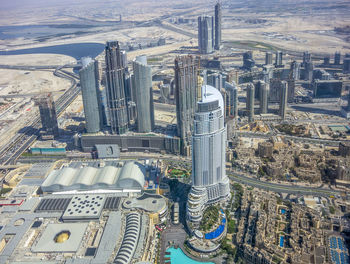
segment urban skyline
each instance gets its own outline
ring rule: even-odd
[[[297,0],[292,3],[253,0],[248,2],[216,1],[120,1],[52,1],[20,0],[15,3],[5,3],[0,11],[0,263],[31,263],[80,264],[116,263],[121,264],[166,263],[251,264],[284,263],[341,264],[350,263],[350,120],[350,59],[348,15],[350,3],[340,0],[318,2]]]

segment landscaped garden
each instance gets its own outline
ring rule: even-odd
[[[205,231],[203,232],[209,231],[213,228],[216,223],[219,224],[219,207],[217,206],[210,206],[204,211],[203,216],[200,225],[200,230]]]

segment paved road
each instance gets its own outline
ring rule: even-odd
[[[229,171],[228,175],[231,180],[244,184],[257,188],[280,193],[286,193],[293,194],[306,195],[323,196],[328,197],[332,195],[340,195],[344,193],[344,192],[336,190],[322,188],[314,187],[306,187],[294,185],[288,185],[272,183],[268,182],[264,182],[254,178],[248,177],[240,173]]]
[[[174,105],[159,103],[155,102],[154,104],[155,110],[170,112],[176,112],[176,106]]]

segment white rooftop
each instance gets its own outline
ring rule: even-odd
[[[200,102],[197,103],[207,103],[215,101],[219,101],[219,106],[221,109],[223,115],[224,113],[224,103],[222,95],[219,90],[212,86],[208,85],[203,85],[201,89],[202,89],[202,97]]]

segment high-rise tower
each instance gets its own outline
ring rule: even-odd
[[[248,112],[248,122],[253,122],[254,116],[254,104],[255,92],[255,88],[253,83],[248,83],[247,88],[246,104],[246,108]]]
[[[266,52],[265,57],[265,65],[270,65],[272,64],[273,54],[270,52]]]
[[[42,127],[44,133],[43,137],[44,135],[47,138],[57,138],[59,135],[56,110],[54,101],[51,93],[45,94],[47,93],[45,93],[36,98],[35,99],[35,104],[39,106],[39,110],[41,119]]]
[[[199,17],[198,18],[198,44],[199,52],[202,54],[208,54],[213,52],[214,46],[214,30],[213,25],[214,27],[214,21],[212,16],[201,16]]]
[[[275,63],[275,67],[282,67],[283,65],[283,53],[282,51],[278,51],[276,52]]]
[[[268,111],[268,101],[269,89],[269,85],[267,84],[263,81],[259,81],[260,89],[259,88],[260,97],[259,95],[260,101],[260,113],[262,114],[266,114]]]
[[[82,68],[79,72],[83,103],[86,123],[86,131],[89,133],[95,133],[100,131],[102,123],[102,110],[100,100],[101,100],[100,91],[98,85],[98,76],[96,76],[96,72],[98,72],[98,64],[94,62],[91,58],[87,57],[82,58]]]
[[[304,74],[304,80],[311,81],[313,80],[313,72],[314,66],[312,61],[308,61],[310,62],[306,62],[304,66],[305,67]]]
[[[128,128],[128,122],[127,103],[126,103],[124,86],[125,84],[125,56],[120,49],[119,44],[116,40],[111,42],[107,42],[105,50],[106,70],[106,85],[107,105],[109,112],[110,124],[112,133],[122,134],[126,132]]]
[[[215,6],[215,49],[218,50],[220,49],[221,43],[221,21],[222,17],[221,8],[221,3],[218,2]]]
[[[188,55],[188,56],[177,57],[175,60],[175,93],[176,107],[177,125],[178,135],[181,140],[181,154],[186,156],[190,154],[191,131],[192,129],[197,96],[198,68],[197,62],[193,56]]]
[[[225,201],[230,196],[229,181],[225,171],[226,127],[224,123],[224,104],[222,95],[217,89],[208,85],[202,86],[202,98],[198,101],[194,121],[194,128],[192,140],[192,187],[188,197],[187,210],[187,219],[195,229],[199,224],[206,206],[211,204]]]
[[[237,118],[238,116],[238,89],[234,80],[232,83],[227,83],[226,81],[225,87],[227,95],[226,100],[226,116],[229,117],[233,117]]]
[[[143,133],[152,131],[154,127],[154,108],[153,103],[152,80],[152,71],[151,67],[147,65],[147,56],[138,56],[133,62],[133,69],[134,73],[133,80],[136,97],[137,117],[137,131]]]
[[[234,82],[233,97],[234,110],[233,113],[235,118],[238,118],[238,101],[239,103],[238,98],[238,88]]]
[[[303,61],[302,66],[305,67],[305,65],[307,62],[311,62],[311,54],[307,51],[306,50],[303,54]]]
[[[341,61],[341,53],[339,52],[335,52],[334,59],[334,64],[336,65],[340,65]]]
[[[243,54],[243,68],[248,70],[252,70],[250,69],[255,66],[255,62],[253,58],[253,53],[252,51],[248,51]]]
[[[343,60],[343,73],[350,73],[350,54],[346,54]]]
[[[281,95],[279,111],[280,115],[283,121],[285,119],[286,113],[287,104],[288,94],[288,88],[287,83],[286,81],[282,81],[281,84],[282,84],[281,89]]]
[[[291,64],[290,69],[291,73],[290,76],[293,80],[300,80],[300,63],[299,63],[295,61],[294,60]]]

